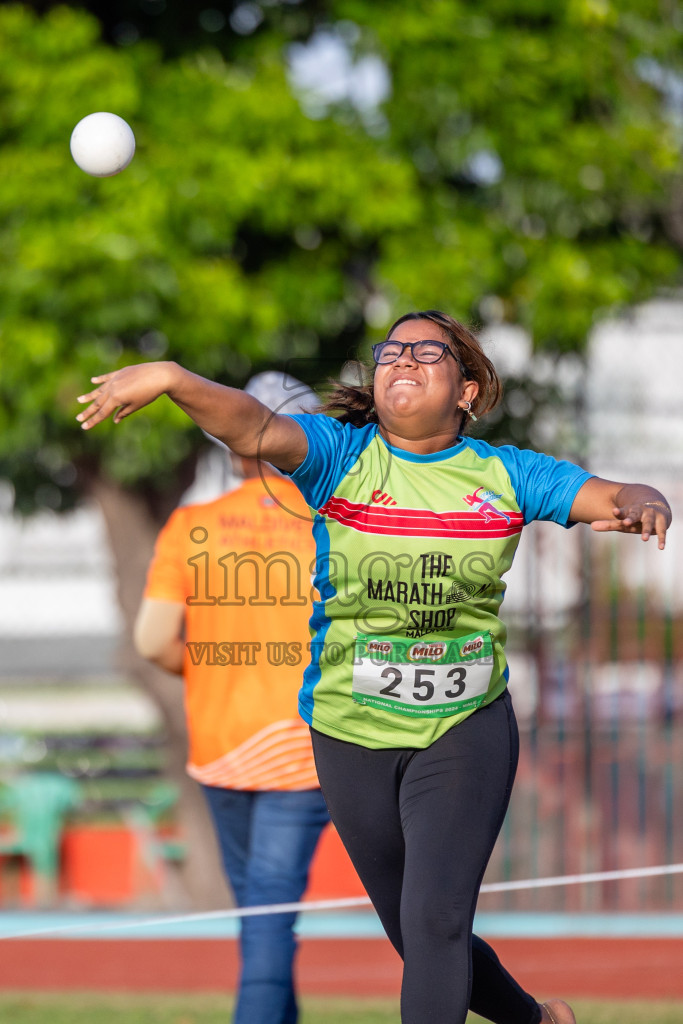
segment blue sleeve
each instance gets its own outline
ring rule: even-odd
[[[558,460],[548,455],[528,450],[521,450],[511,446],[502,446],[494,450],[507,468],[516,496],[517,502],[526,522],[537,520],[552,521],[567,527],[573,525],[569,520],[570,510],[577,493],[583,484],[594,475],[565,460]]]
[[[301,492],[308,505],[317,510],[326,502],[339,482],[350,470],[376,433],[378,427],[374,424],[359,428],[340,423],[336,418],[321,414],[304,414],[290,416],[304,429],[308,443],[307,455],[302,463],[290,476]]]

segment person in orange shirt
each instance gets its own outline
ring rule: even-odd
[[[178,507],[158,537],[135,630],[136,647],[141,655],[184,679],[189,745],[187,772],[202,785],[211,812],[225,870],[239,907],[298,902],[305,891],[310,864],[319,838],[329,818],[316,775],[309,732],[296,707],[303,669],[308,660],[311,572],[314,556],[310,513],[296,486],[263,462],[232,456],[245,478],[241,486],[211,502]],[[298,1013],[293,971],[295,953],[294,912],[242,918],[240,941],[242,964],[234,1024],[295,1024]],[[254,376],[245,389],[274,411],[297,412],[316,401],[306,386],[278,372]]]

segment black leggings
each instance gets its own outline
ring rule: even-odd
[[[465,1024],[468,1008],[498,1024],[538,1024],[542,1018],[539,1006],[503,968],[492,948],[471,933],[479,887],[507,808],[518,759],[518,731],[508,693],[455,726],[426,749],[370,749],[311,730],[318,774],[331,817],[390,939],[404,961],[401,1006],[402,1024]]]

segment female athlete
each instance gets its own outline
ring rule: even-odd
[[[371,386],[337,389],[324,414],[276,415],[246,393],[214,384],[170,362],[144,363],[92,378],[96,387],[78,400],[88,405],[77,417],[87,430],[111,415],[116,423],[165,393],[202,428],[242,456],[260,458],[291,475],[311,508],[317,549],[311,655],[300,695],[300,712],[311,728],[319,778],[333,820],[390,939],[404,961],[401,1004],[402,1024],[463,1024],[469,1009],[499,1024],[575,1024],[570,1006],[556,998],[540,1005],[505,971],[492,949],[471,931],[480,882],[505,815],[517,764],[518,734],[507,686],[505,628],[499,616],[505,582],[524,525],[535,519],[651,537],[663,548],[672,510],[661,493],[648,485],[611,482],[546,455],[467,438],[467,419],[489,412],[500,398],[500,380],[473,334],[450,316],[432,310],[402,316],[373,350],[375,369]]]

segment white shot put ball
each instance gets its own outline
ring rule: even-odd
[[[132,130],[125,120],[115,114],[106,112],[96,112],[88,115],[78,122],[73,130],[70,141],[70,148],[73,159],[83,171],[93,176],[104,177],[116,175],[125,169],[131,161],[135,152],[135,138]]]

